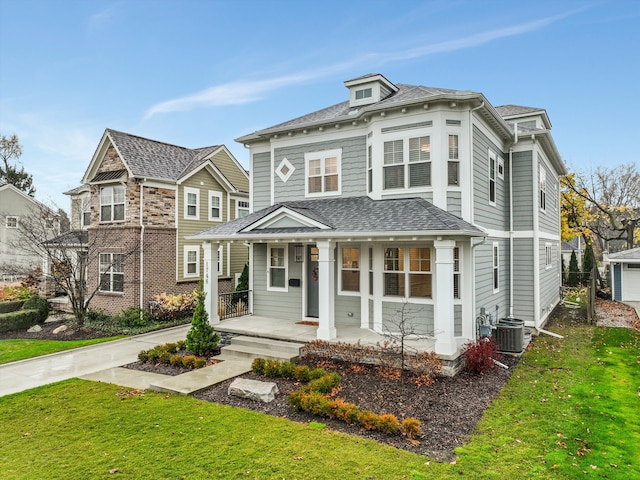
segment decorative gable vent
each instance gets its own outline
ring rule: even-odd
[[[364,76],[349,80],[344,82],[346,87],[350,89],[350,106],[354,107],[372,104],[384,99],[390,95],[398,91],[397,87],[380,74],[369,74]]]
[[[449,126],[459,126],[461,125],[461,121],[459,120],[448,120],[450,119],[446,120],[446,125]]]

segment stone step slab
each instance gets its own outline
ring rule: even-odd
[[[266,350],[271,350],[279,352],[285,352],[297,355],[299,354],[303,344],[293,342],[283,341],[259,337],[239,336],[231,338],[231,345],[239,345]]]

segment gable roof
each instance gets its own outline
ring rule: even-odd
[[[614,253],[608,255],[608,259],[611,260],[622,263],[640,263],[640,248],[636,248],[627,250]]]
[[[126,167],[128,173],[133,177],[175,182],[202,167],[204,163],[209,162],[215,167],[214,161],[210,161],[210,157],[223,149],[236,163],[237,161],[223,145],[216,145],[194,149],[187,148],[134,135],[111,129],[106,129],[83,178],[83,183],[106,180],[95,173],[97,169],[97,163],[108,144],[113,145]],[[246,175],[245,170],[237,164],[239,170]],[[227,183],[231,184],[230,180],[225,178]],[[217,169],[220,176],[225,176]]]
[[[187,238],[196,240],[217,239],[227,239],[284,238],[288,235],[298,237],[331,238],[363,235],[422,235],[455,234],[470,236],[485,236],[485,232],[473,225],[421,198],[373,200],[365,196],[328,199],[320,199],[285,202],[271,206],[249,215],[206,230]],[[291,227],[260,228],[265,224],[264,219],[272,217],[275,212],[289,209],[309,219],[309,224],[320,223],[324,228],[303,225]]]
[[[55,212],[48,206],[29,195],[25,192],[16,187],[12,184],[4,183],[0,185],[0,193],[4,191],[12,191],[20,197],[26,200],[31,203],[36,207],[45,209],[50,212],[54,217],[59,215]]]

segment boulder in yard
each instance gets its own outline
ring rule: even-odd
[[[36,324],[28,329],[27,332],[32,333],[36,333],[41,331],[42,329],[42,327],[41,326]]]
[[[52,333],[56,335],[65,331],[68,327],[66,325],[62,325],[54,329]]]
[[[228,394],[240,397],[268,403],[274,400],[276,392],[278,394],[278,388],[276,384],[272,382],[265,382],[241,378],[236,378],[230,385],[228,389]]]

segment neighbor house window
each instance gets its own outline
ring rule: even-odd
[[[384,142],[384,163],[383,167],[384,185],[384,189],[401,189],[431,186],[430,140],[430,136],[421,136],[407,139],[407,143],[403,140],[396,140]]]
[[[185,218],[196,220],[199,220],[199,189],[186,187],[184,189],[184,214]]]
[[[459,139],[458,135],[448,135],[448,186],[459,186]]]
[[[270,246],[268,248],[268,288],[275,290],[287,290],[287,250],[286,246]]]
[[[100,253],[99,258],[100,284],[99,287],[100,291],[107,292],[118,292],[120,293],[124,291],[124,254],[112,253]]]
[[[499,258],[499,245],[496,241],[493,244],[493,290],[496,294],[499,290],[499,269],[500,265]]]
[[[82,204],[82,227],[90,226],[91,222],[91,203],[89,198],[85,198],[81,200]]]
[[[453,251],[454,261],[453,286],[453,293],[454,299],[461,299],[460,288],[460,251],[459,247],[455,247]]]
[[[389,247],[384,249],[384,295],[389,296],[420,298],[432,298],[431,249],[427,247],[413,247],[409,248],[397,247]]]
[[[360,292],[360,249],[357,247],[342,247],[341,280],[341,290],[347,292]]]
[[[7,216],[5,222],[7,228],[17,228],[18,224],[18,217],[16,216]]]
[[[184,277],[200,277],[200,248],[197,246],[184,246]]]
[[[539,170],[539,190],[540,188],[539,197],[539,208],[542,210],[546,210],[546,195],[547,197],[546,188],[546,172],[543,166],[544,165],[540,165]]]
[[[209,191],[209,221],[222,221],[222,192]]]
[[[341,191],[341,149],[328,151],[307,153],[305,154],[306,172],[306,192],[307,196],[315,196],[331,194],[339,194]]]
[[[489,151],[489,203],[495,205],[496,201],[496,176],[497,172],[496,167],[496,155]]]
[[[550,243],[546,243],[545,246],[545,268],[548,269],[552,267],[553,261],[553,253],[552,244]]]
[[[125,215],[125,188],[121,184],[116,186],[102,187],[100,195],[100,211],[101,213],[100,222],[109,222],[124,221]]]
[[[250,203],[247,201],[237,201],[236,204],[236,218],[241,218],[246,216],[249,215],[250,211]]]

